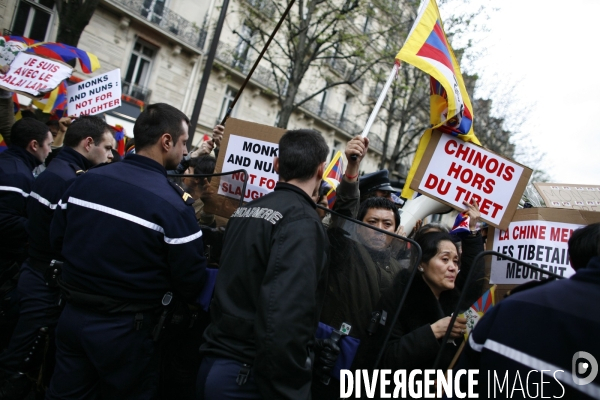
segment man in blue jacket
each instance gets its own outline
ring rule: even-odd
[[[600,342],[596,334],[600,331],[600,315],[597,308],[600,303],[600,243],[599,239],[600,224],[593,224],[575,231],[569,243],[569,254],[577,260],[573,265],[577,272],[571,278],[541,283],[536,287],[515,293],[492,308],[479,322],[469,337],[467,345],[455,369],[479,369],[479,398],[537,398],[600,399],[600,377],[598,373],[598,363],[600,359]],[[597,256],[588,259],[586,268],[581,266],[583,256],[590,253],[590,245]],[[589,237],[596,237],[595,244],[589,241]]]
[[[136,154],[129,155],[122,161],[88,171],[69,187],[59,202],[51,227],[51,244],[62,251],[64,262],[60,284],[67,302],[56,328],[57,349],[56,368],[46,398],[51,399],[78,398],[150,399],[156,396],[158,354],[154,340],[153,330],[161,326],[155,315],[161,314],[161,302],[166,305],[173,296],[193,304],[201,292],[206,278],[206,260],[203,255],[202,233],[195,220],[191,196],[168,181],[166,170],[175,168],[187,152],[189,120],[183,113],[170,105],[160,103],[147,106],[137,119],[134,128]]]
[[[59,306],[59,289],[56,282],[52,277],[52,260],[62,261],[62,256],[50,246],[50,224],[58,203],[66,190],[77,177],[93,166],[109,161],[112,157],[113,136],[110,128],[103,119],[95,116],[83,116],[71,123],[65,135],[63,147],[45,171],[35,180],[27,204],[29,243],[29,257],[21,266],[18,284],[19,302],[19,319],[7,350],[0,355],[0,370],[9,378],[0,385],[0,399],[7,397],[17,399],[25,396],[31,385],[25,373],[33,373],[39,367],[39,363],[24,363],[40,331],[46,334],[56,326],[62,307]],[[41,362],[41,357],[29,357]]]
[[[34,119],[25,118],[16,122],[11,129],[11,144],[8,149],[0,154],[0,227],[1,225],[0,235],[0,275],[15,263],[19,264],[24,261],[27,255],[26,250],[27,237],[26,226],[26,200],[30,193],[34,180],[33,170],[44,161],[51,150],[52,136],[46,125]]]

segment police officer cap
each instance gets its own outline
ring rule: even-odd
[[[361,193],[367,193],[376,190],[388,191],[392,192],[396,190],[390,186],[390,181],[388,175],[388,170],[383,169],[379,171],[361,176],[359,180],[359,189]]]

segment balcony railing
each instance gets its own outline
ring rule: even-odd
[[[144,102],[144,103],[148,103],[151,95],[151,90],[146,87],[136,85],[130,82],[122,81],[122,88],[123,94],[127,95]]]
[[[124,7],[134,14],[146,20],[159,28],[163,31],[173,35],[190,45],[198,49],[203,50],[207,35],[205,30],[200,28],[199,26],[167,8],[163,8],[159,13],[156,9],[149,9],[144,0],[108,0]]]

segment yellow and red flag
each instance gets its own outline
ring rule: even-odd
[[[416,67],[430,75],[430,86],[431,90],[430,105],[430,120],[432,127],[425,132],[421,139],[412,165],[401,196],[411,199],[415,192],[410,189],[410,185],[431,136],[432,129],[436,129],[457,136],[463,140],[480,144],[473,130],[473,117],[471,103],[462,76],[459,65],[446,37],[437,5],[435,0],[423,0],[420,6],[416,20],[402,48],[396,57],[396,61],[403,61]]]

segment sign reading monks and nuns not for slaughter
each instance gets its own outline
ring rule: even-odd
[[[507,230],[491,229],[488,233],[488,244],[487,249],[496,251],[566,278],[571,276],[575,272],[571,266],[568,251],[568,242],[574,231],[588,224],[600,221],[600,213],[595,212],[572,210],[562,210],[543,208],[529,208],[517,210]],[[491,263],[490,284],[519,284],[534,280],[540,280],[549,276],[493,255]]]
[[[67,88],[68,102],[67,111],[69,116],[92,115],[98,114],[120,106],[121,94],[121,80],[120,69],[111,71],[72,85]]]
[[[465,142],[453,136],[434,131],[410,188],[460,210],[465,210],[464,202],[470,202],[474,199],[478,202],[482,219],[493,226],[506,229],[516,209],[531,174],[531,169],[495,154],[477,145]]]
[[[278,144],[265,141],[232,134],[230,135],[223,165],[222,172],[226,172],[244,168],[248,173],[248,180],[244,195],[244,201],[247,202],[258,198],[274,190],[276,184],[279,179],[279,175],[275,172],[273,164],[274,158],[278,156]],[[227,176],[223,176],[219,187],[218,194],[238,199],[242,196],[243,180],[243,173]]]
[[[246,189],[243,188],[245,174],[241,172],[220,176],[216,176],[211,179],[210,186],[213,195],[204,203],[206,212],[229,218],[238,207],[240,198],[247,202],[257,199],[274,190],[279,178],[273,167],[274,158],[279,156],[278,142],[286,131],[285,129],[229,118],[225,126],[225,130],[214,173],[225,173],[243,169],[248,173]]]
[[[68,65],[61,62],[30,54],[19,52],[10,65],[10,69],[8,73],[0,76],[0,87],[4,88],[10,91],[15,91],[32,96],[39,96],[53,90],[64,80],[70,77],[72,73],[72,68]]]

